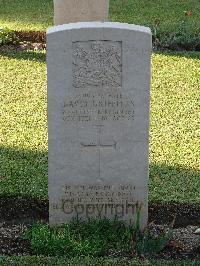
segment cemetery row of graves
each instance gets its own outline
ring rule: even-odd
[[[149,208],[149,228],[142,234],[136,225],[129,227],[118,221],[99,220],[80,221],[76,219],[59,229],[49,229],[48,160],[47,86],[45,29],[52,25],[53,8],[52,1],[10,1],[5,5],[4,1],[0,1],[0,23],[3,29],[0,33],[0,40],[10,40],[1,42],[0,49],[0,100],[1,104],[0,127],[0,265],[174,265],[199,265],[200,253],[199,229],[200,223],[200,198],[199,189],[200,185],[199,152],[199,98],[200,76],[199,27],[198,23],[200,6],[196,1],[184,1],[178,4],[173,1],[159,1],[159,5],[145,1],[111,0],[109,20],[150,26],[153,34],[153,53],[151,59],[151,64],[150,137],[149,172],[149,192],[148,196]],[[93,148],[94,142],[90,143],[86,137],[84,146]],[[111,147],[110,140],[103,145]],[[99,162],[99,178],[101,169]],[[139,212],[137,218],[141,219]]]
[[[184,0],[180,3],[172,0],[151,1],[147,3],[147,0],[110,0],[110,4],[109,21],[117,21],[127,23],[131,23],[150,27],[152,31],[156,45],[176,50],[182,49],[191,50],[199,50],[199,31],[200,9],[198,1],[194,0]],[[48,0],[44,1],[36,0],[33,2],[30,0],[23,0],[13,1],[9,0],[6,5],[5,0],[0,1],[0,24],[2,28],[7,28],[11,30],[23,32],[26,37],[28,35],[24,32],[45,32],[47,28],[53,24],[53,0]]]

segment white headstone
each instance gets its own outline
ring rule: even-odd
[[[146,226],[148,215],[148,162],[149,128],[150,74],[151,33],[149,28],[127,24],[113,23],[87,22],[89,23],[77,23],[54,27],[48,30],[47,35],[48,95],[49,151],[49,190],[50,212],[50,225],[57,225],[68,222],[72,217],[89,218],[101,218],[106,217],[112,219],[116,218],[130,222],[134,222],[136,215],[136,208],[141,208],[141,227]]]
[[[109,0],[54,0],[54,21],[55,25],[65,24],[68,23],[72,22],[91,21],[107,21],[108,19],[109,5]]]

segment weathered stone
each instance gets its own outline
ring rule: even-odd
[[[200,235],[200,228],[197,228],[194,233],[195,234]]]
[[[146,226],[148,215],[148,158],[149,124],[150,74],[151,33],[148,28],[127,24],[113,23],[87,22],[89,23],[77,23],[54,27],[48,31],[47,36],[48,95],[49,147],[49,190],[50,212],[50,225],[57,225],[67,222],[73,217],[80,217],[84,218],[97,217],[117,218],[130,222],[134,222],[136,215],[136,207],[141,208],[141,226]]]
[[[90,21],[107,21],[108,19],[109,4],[109,0],[54,0],[54,21],[55,25],[56,25],[64,24],[73,22]]]

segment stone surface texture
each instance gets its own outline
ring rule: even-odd
[[[59,25],[68,23],[86,21],[107,21],[108,19],[109,5],[109,0],[54,0],[54,23],[55,25]]]
[[[149,127],[150,79],[151,35],[150,29],[134,25],[105,22],[86,22],[84,23],[74,23],[49,29],[47,33],[47,59],[48,81],[48,119],[49,141],[49,190],[50,212],[50,225],[57,225],[68,222],[72,218],[77,216],[84,219],[93,217],[98,218],[108,217],[112,219],[116,218],[133,223],[136,216],[136,209],[141,207],[141,226],[145,227],[148,217],[148,165]]]

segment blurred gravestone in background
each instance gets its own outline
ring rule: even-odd
[[[92,21],[107,21],[108,19],[109,4],[109,0],[54,0],[54,24],[57,25],[69,23],[73,22]]]

